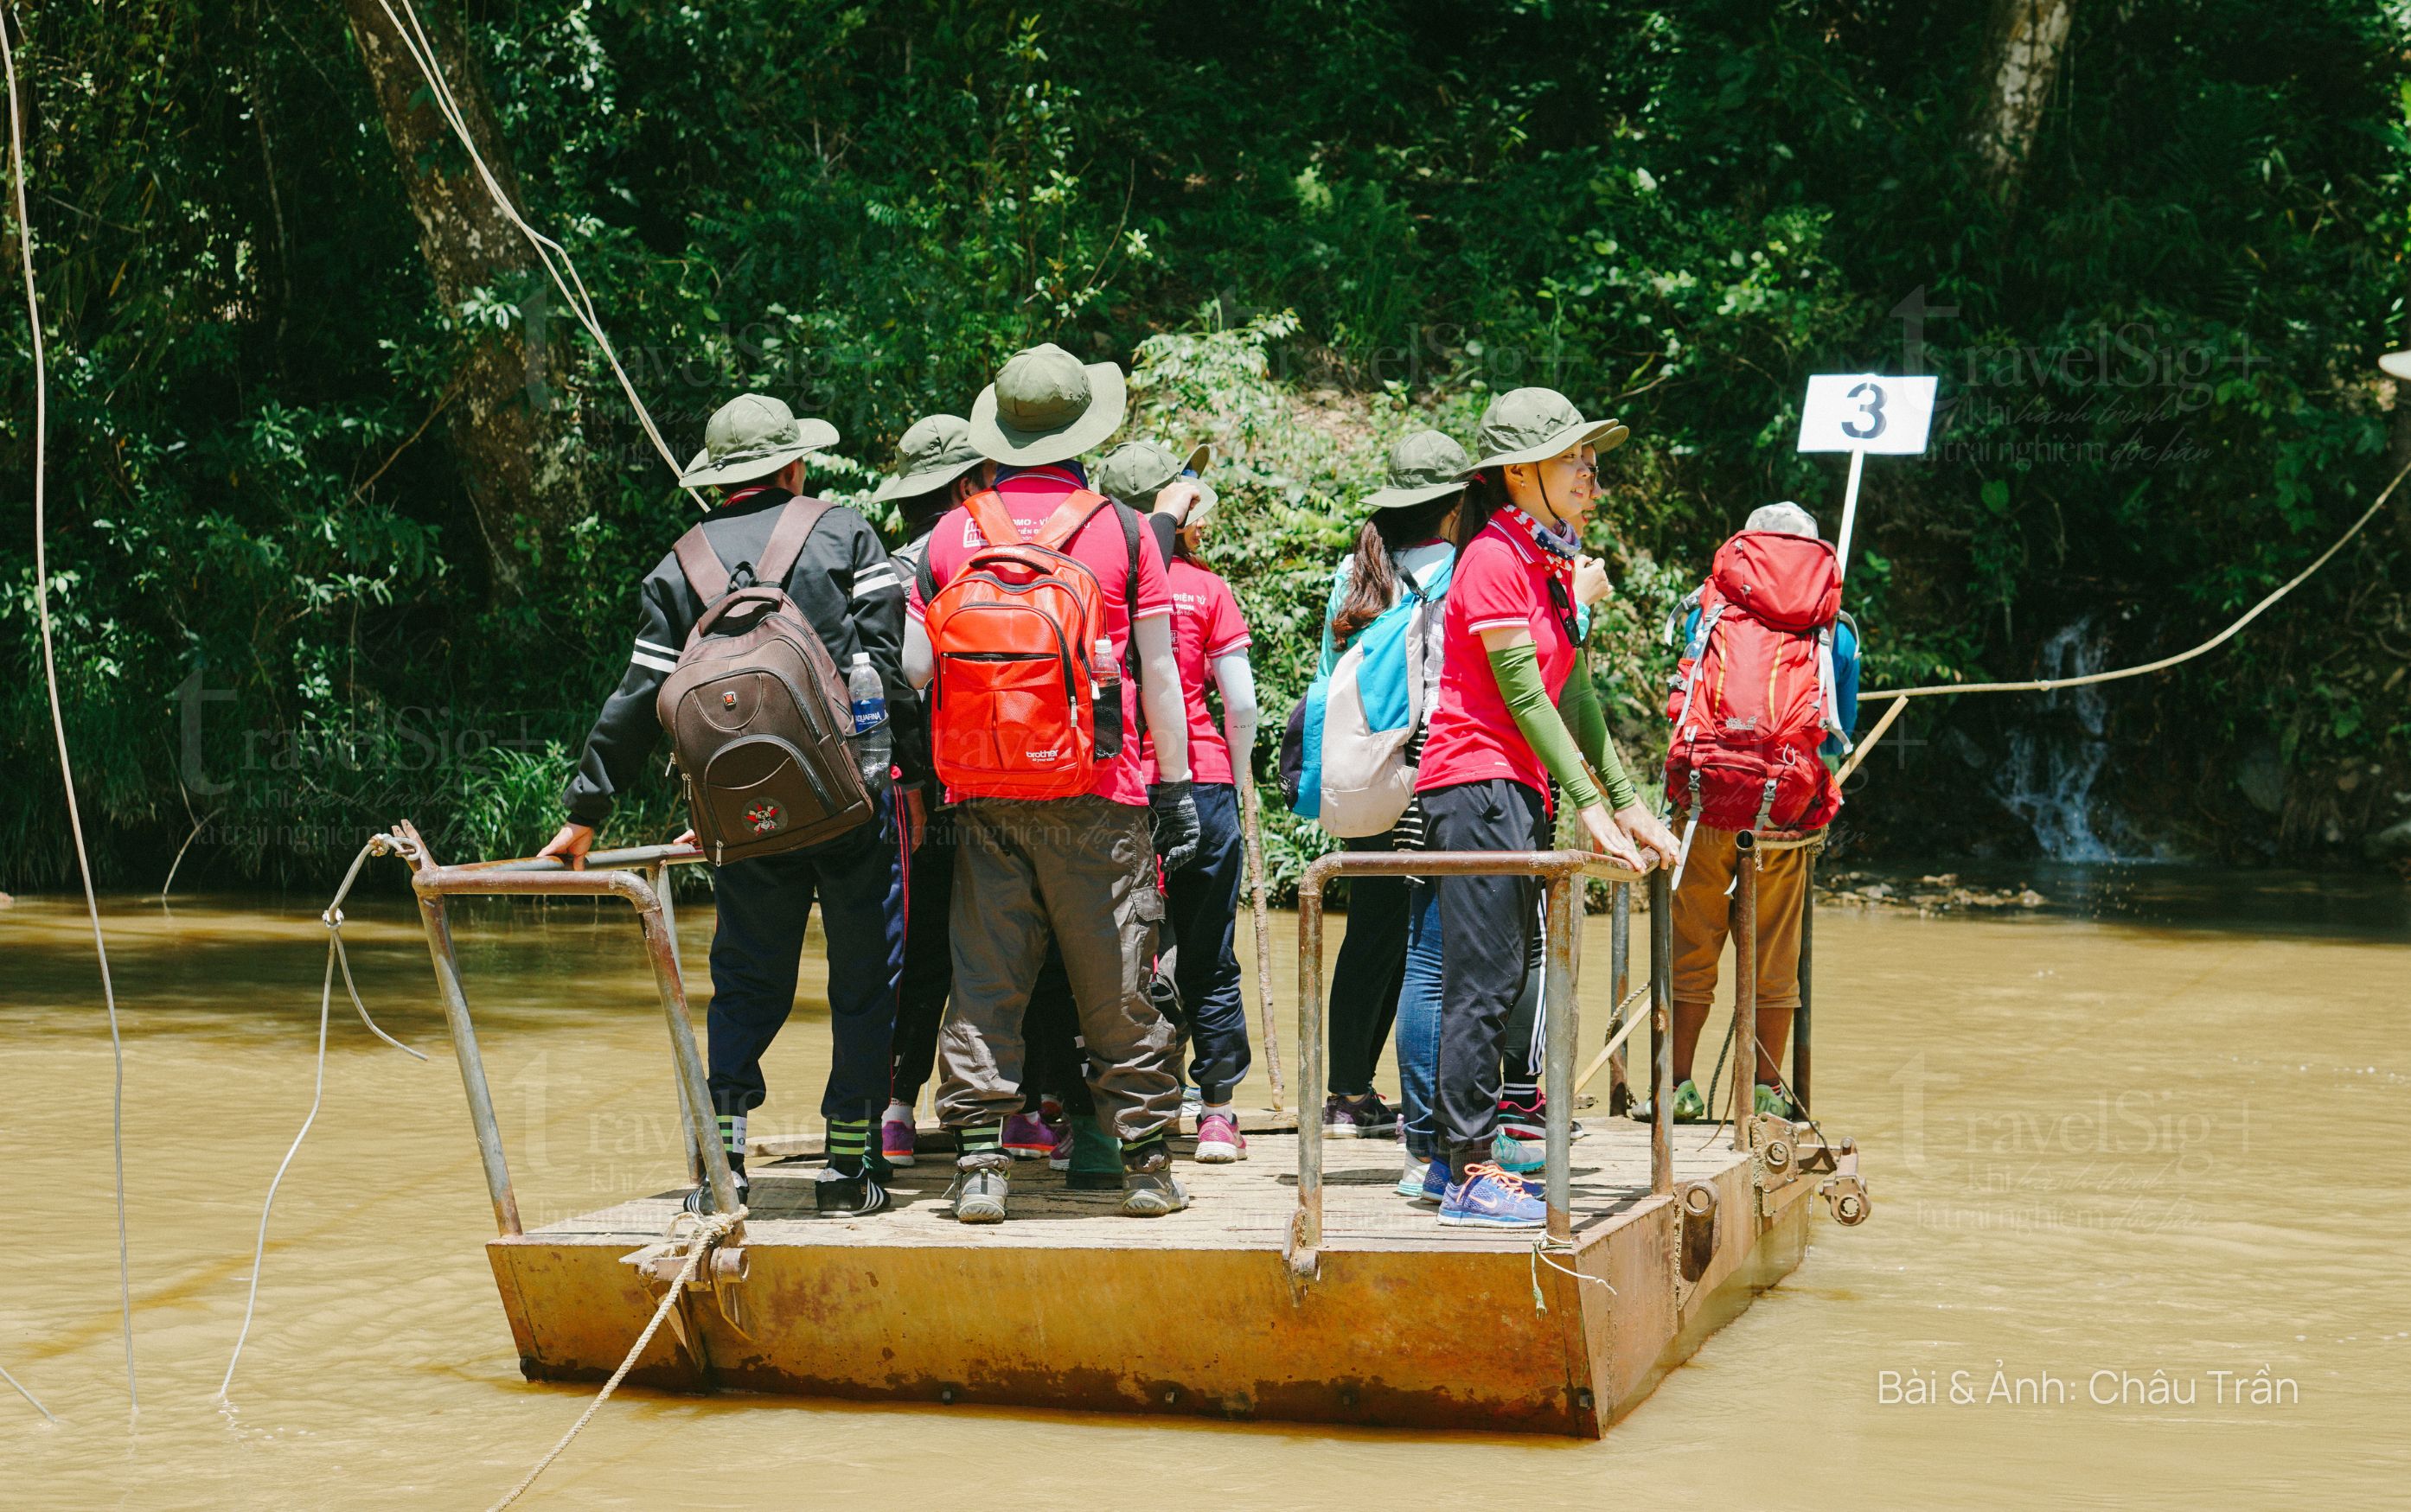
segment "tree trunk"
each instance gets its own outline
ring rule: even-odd
[[[1992,192],[2004,204],[2015,199],[2061,65],[2070,30],[2074,0],[1994,0],[1981,80],[1983,93],[1978,103],[1970,137]]]
[[[553,293],[533,251],[496,204],[431,99],[426,81],[379,0],[343,0],[353,35],[369,73],[438,299],[454,321],[470,294],[484,287],[520,308],[522,317],[504,328],[464,328],[460,397],[449,411],[448,436],[485,544],[492,593],[499,602],[522,596],[550,543],[584,511],[580,477],[571,457],[572,420],[563,394],[566,343],[547,337]],[[484,85],[470,57],[457,5],[421,5],[421,17],[477,150],[512,202],[524,206],[512,160],[500,139]]]

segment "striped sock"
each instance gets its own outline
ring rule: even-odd
[[[985,1156],[1002,1156],[1001,1123],[982,1126],[962,1127],[957,1130],[959,1156],[965,1158]]]
[[[744,1113],[732,1114],[723,1113],[718,1116],[719,1132],[732,1173],[742,1182],[744,1175],[744,1164],[746,1145],[747,1117]]]
[[[828,1122],[826,1142],[828,1167],[841,1176],[851,1178],[863,1174],[869,1144],[870,1122],[867,1119],[833,1119]]]
[[[1145,1170],[1158,1157],[1168,1163],[1169,1154],[1166,1126],[1160,1126],[1157,1129],[1136,1140],[1122,1141],[1121,1152],[1125,1170]]]

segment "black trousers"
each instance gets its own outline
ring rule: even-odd
[[[1206,1104],[1226,1103],[1252,1063],[1239,964],[1235,952],[1235,915],[1244,871],[1245,844],[1234,785],[1200,783],[1192,789],[1202,824],[1200,850],[1192,865],[1167,875],[1165,888],[1172,943],[1176,947],[1173,973],[1180,1003],[1181,1027],[1190,1042],[1191,1076]]]
[[[1328,992],[1328,1092],[1354,1098],[1372,1089],[1375,1070],[1393,1026],[1405,971],[1409,916],[1409,880],[1402,877],[1356,877],[1348,881],[1347,926]],[[1394,848],[1388,835],[1344,841],[1345,850],[1386,852]]]
[[[884,799],[875,821],[820,846],[714,868],[716,924],[709,958],[713,993],[707,1013],[709,1085],[715,1114],[746,1113],[767,1096],[761,1059],[795,1007],[806,926],[816,899],[823,909],[833,1058],[820,1110],[825,1118],[875,1119],[884,1094],[903,942],[899,855],[888,805]]]
[[[933,1071],[938,1038],[952,982],[950,916],[957,836],[952,808],[937,808],[928,819],[922,841],[906,861],[906,908],[904,950],[890,1063],[890,1098],[914,1104]]]
[[[1445,876],[1437,880],[1444,945],[1436,1112],[1439,1141],[1460,1168],[1467,1158],[1484,1158],[1496,1127],[1510,1021],[1531,981],[1542,886],[1531,876]],[[1511,779],[1493,778],[1424,792],[1434,850],[1518,850],[1541,848],[1549,833],[1542,793]]]

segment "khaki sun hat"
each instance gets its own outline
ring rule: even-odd
[[[1196,480],[1197,497],[1180,521],[1184,528],[1202,525],[1215,511],[1219,504],[1219,494],[1213,487],[1201,480]]]
[[[722,406],[707,424],[704,450],[695,456],[679,480],[682,487],[737,484],[768,476],[802,456],[837,444],[839,433],[833,426],[818,418],[796,419],[787,404],[772,396],[748,392]]]
[[[1191,448],[1185,459],[1153,440],[1135,440],[1120,443],[1096,461],[1090,472],[1096,490],[1142,512],[1151,508],[1155,495],[1187,471],[1202,473],[1214,459],[1214,447],[1205,443]]]
[[[941,414],[919,418],[904,432],[898,444],[897,471],[880,484],[873,496],[877,502],[922,495],[945,487],[986,459],[970,439],[970,424],[959,416]]]
[[[1819,537],[1818,524],[1812,515],[1794,502],[1785,501],[1758,507],[1746,517],[1744,529],[1749,531],[1766,531],[1803,536],[1813,540]]]
[[[1614,419],[1587,421],[1569,399],[1553,389],[1534,386],[1512,390],[1493,400],[1483,413],[1477,433],[1479,458],[1467,472],[1493,466],[1543,461],[1586,443],[1601,454],[1625,441],[1629,429]]]
[[[1049,342],[1016,353],[974,402],[970,421],[971,439],[984,457],[1006,465],[1030,466],[1070,459],[1099,445],[1119,429],[1126,412],[1126,384],[1120,369],[1114,362],[1085,364],[1058,345]]]
[[[1464,489],[1470,465],[1465,450],[1452,438],[1438,429],[1426,429],[1409,434],[1391,447],[1384,485],[1363,501],[1368,509],[1398,508],[1426,502]]]
[[[2411,351],[2397,351],[2383,355],[2377,359],[2379,367],[2388,374],[2398,379],[2411,380]]]

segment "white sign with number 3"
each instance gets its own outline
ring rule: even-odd
[[[1884,455],[1919,455],[1926,449],[1937,382],[1934,376],[1893,376],[1871,374],[1819,374],[1809,377],[1797,449],[1801,452],[1858,452]]]

